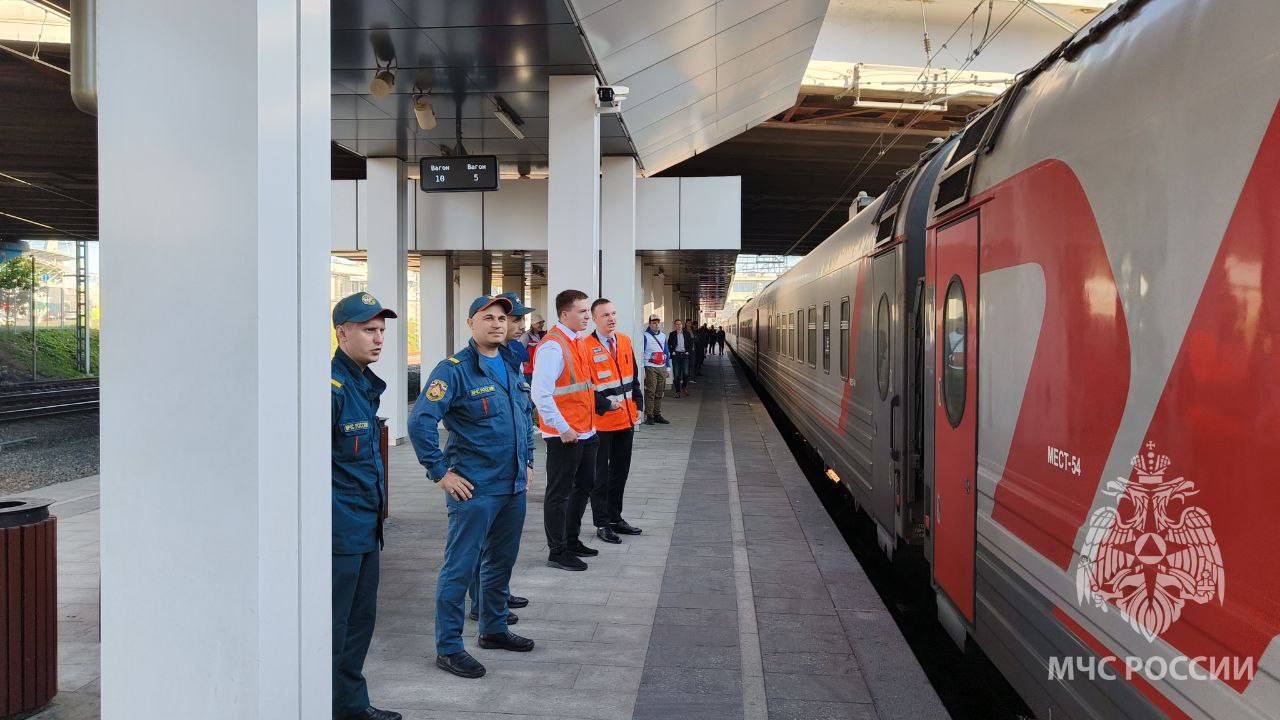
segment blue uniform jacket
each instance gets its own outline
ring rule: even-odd
[[[339,348],[331,361],[332,521],[332,553],[337,554],[362,554],[379,549],[382,539],[382,510],[384,502],[383,473],[383,459],[380,452],[380,426],[377,416],[381,395],[387,384],[366,367],[363,371]]]
[[[409,418],[408,433],[420,461],[432,482],[439,482],[450,468],[474,485],[474,495],[499,495],[525,492],[528,469],[533,463],[532,405],[529,386],[519,374],[514,356],[508,348],[499,345],[498,351],[505,361],[509,391],[482,361],[472,341],[467,348],[439,363],[431,374],[426,388],[416,401]],[[438,424],[442,420],[449,433],[446,448],[441,452]]]

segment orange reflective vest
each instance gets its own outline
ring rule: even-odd
[[[594,394],[591,369],[585,340],[569,339],[559,328],[555,327],[545,335],[539,346],[548,342],[555,342],[560,345],[564,361],[562,370],[556,381],[553,398],[562,416],[574,431],[580,434],[591,431],[594,427]],[[540,416],[538,425],[543,433],[557,436],[560,431],[544,422]]]
[[[636,375],[635,358],[630,339],[621,333],[615,333],[616,355],[601,341],[596,333],[592,333],[586,340],[591,362],[594,391],[623,399],[623,405],[596,418],[596,428],[602,431],[615,431],[633,428],[637,422],[638,412],[633,396],[632,387]]]

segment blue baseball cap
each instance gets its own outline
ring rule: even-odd
[[[501,304],[509,315],[512,313],[513,306],[510,299],[502,295],[496,296],[483,295],[474,299],[470,306],[468,317],[472,317],[481,311],[495,304]]]
[[[349,322],[365,322],[376,317],[398,318],[397,314],[393,311],[384,307],[371,294],[364,292],[359,292],[346,297],[339,301],[335,306],[332,313],[332,319],[334,327]]]
[[[519,300],[515,292],[506,292],[497,297],[507,298],[512,303],[512,311],[509,313],[515,317],[522,317],[534,311],[535,308],[523,305]]]

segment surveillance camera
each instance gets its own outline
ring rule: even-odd
[[[597,88],[597,106],[601,113],[615,113],[620,112],[621,103],[625,99],[629,92],[629,87],[617,85],[613,86],[604,85]]]

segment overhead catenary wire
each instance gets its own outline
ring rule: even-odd
[[[783,254],[788,255],[798,246],[838,207],[844,203],[853,189],[872,168],[874,161],[863,167],[863,163],[872,149],[878,145],[911,97],[907,95],[900,101],[899,106],[885,124],[885,129],[881,131],[855,163],[853,167],[841,182],[848,185],[841,194],[806,230]],[[991,44],[1025,6],[1025,0],[1020,0],[981,44],[975,47],[961,67],[956,69],[955,74],[959,75],[975,60],[985,47]],[[914,125],[924,114],[927,108],[921,108],[912,116],[884,147],[877,152],[876,159],[885,155]],[[930,62],[941,53],[969,19],[974,16],[984,3],[990,4],[991,0],[983,0],[975,5],[947,39],[930,58]],[[930,67],[925,67],[917,78],[918,84]],[[927,97],[929,93],[923,87],[919,97]],[[861,172],[851,181],[848,180],[861,168]],[[950,84],[950,80],[944,80],[944,86]]]

